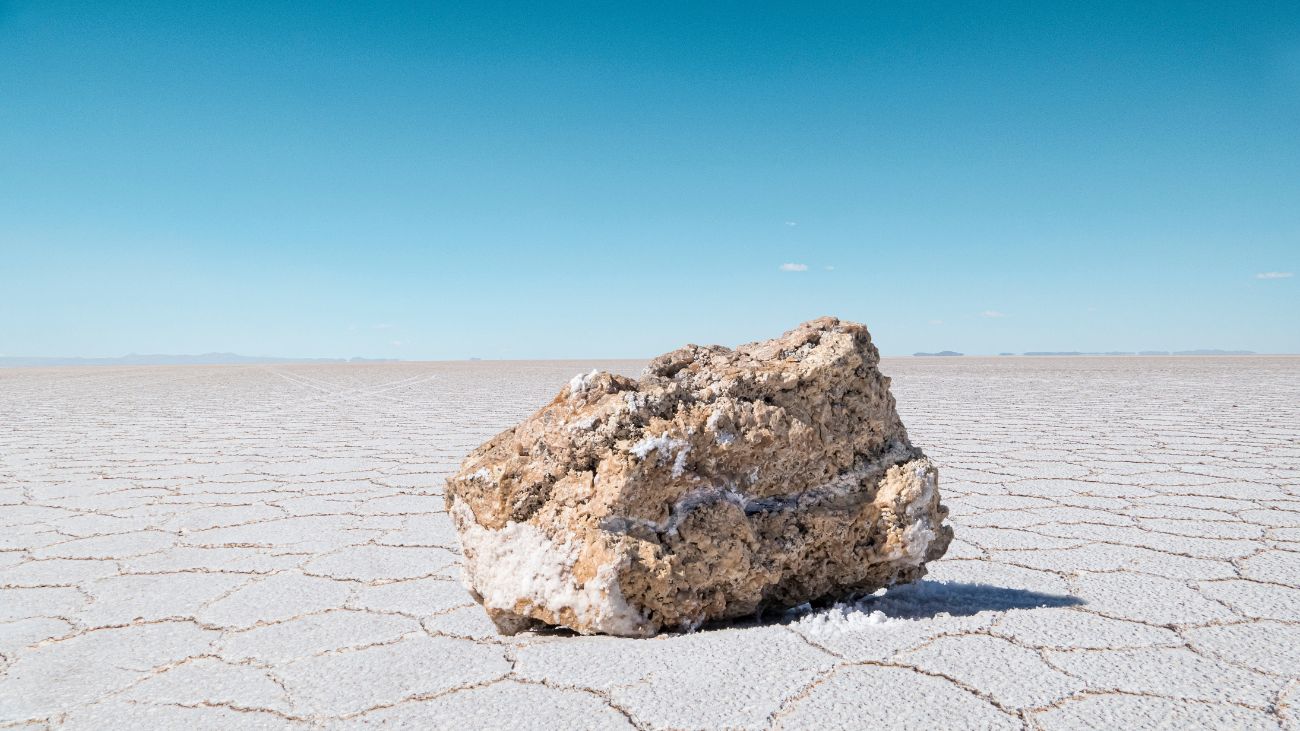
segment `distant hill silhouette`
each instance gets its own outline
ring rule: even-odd
[[[913,354],[914,356],[925,357],[950,356],[962,356],[963,353],[947,350],[937,352],[917,352]]]
[[[1173,355],[1207,356],[1222,355],[1256,355],[1254,351],[1241,350],[1197,349],[1182,351],[1167,351],[1147,350],[1134,352],[1130,351],[1087,352],[1073,351],[1029,351],[1022,354],[1026,356],[1109,356],[1140,355],[1144,356]],[[999,355],[1015,355],[1012,353],[1002,353]]]
[[[183,354],[132,354],[119,357],[97,358],[67,357],[0,357],[0,367],[29,367],[95,365],[206,365],[296,363],[338,363],[395,362],[395,359],[341,358],[298,358],[263,356],[247,356],[230,353],[208,353],[195,355]]]

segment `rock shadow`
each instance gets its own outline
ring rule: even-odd
[[[868,596],[855,603],[864,611],[882,611],[888,618],[907,619],[927,619],[942,614],[953,616],[969,616],[987,611],[1007,611],[1015,609],[1056,608],[1084,605],[1085,601],[1075,596],[1043,593],[1035,591],[987,584],[923,580],[919,582],[893,587],[881,596]]]
[[[988,611],[1002,612],[1017,609],[1054,608],[1080,606],[1087,602],[1075,596],[1044,593],[1030,590],[985,584],[923,580],[917,583],[894,586],[884,593],[815,606],[807,605],[782,612],[769,612],[734,620],[707,624],[703,629],[709,630],[791,623],[809,616],[831,612],[842,613],[860,612],[866,615],[878,611],[884,614],[886,620],[923,620],[943,616],[970,616]]]

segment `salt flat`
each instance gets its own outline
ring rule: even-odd
[[[596,366],[635,375],[640,362],[553,362],[18,369],[0,371],[0,726],[83,728],[801,728],[979,728],[1300,727],[1300,357],[885,359],[912,440],[937,461],[957,540],[926,581],[862,603],[650,640],[543,635],[500,638],[457,582],[458,545],[441,500],[441,483],[468,450],[546,401],[574,374]]]

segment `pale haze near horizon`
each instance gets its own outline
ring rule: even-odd
[[[1179,3],[1074,7],[926,4],[608,8],[477,4],[459,9],[296,4],[107,6],[20,2],[0,4],[0,355],[106,357],[135,352],[421,359],[647,357],[687,342],[734,344],[773,336],[826,313],[867,323],[883,353],[1233,349],[1300,353],[1300,140],[1300,8],[1293,3],[1190,8]]]

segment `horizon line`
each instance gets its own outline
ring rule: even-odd
[[[130,354],[112,357],[80,356],[0,356],[0,368],[151,366],[289,365],[350,365],[412,363],[532,362],[648,361],[658,356],[626,357],[596,356],[552,357],[505,357],[491,358],[470,356],[461,358],[381,358],[361,356],[337,357],[249,356],[223,352],[212,352],[200,354]],[[1105,352],[1037,351],[987,353],[924,352],[910,353],[880,353],[882,358],[916,358],[939,359],[976,358],[1078,358],[1245,357],[1294,357],[1300,353],[1272,353],[1215,349],[1197,349],[1188,351],[1117,351]],[[204,356],[226,356],[222,360]]]

